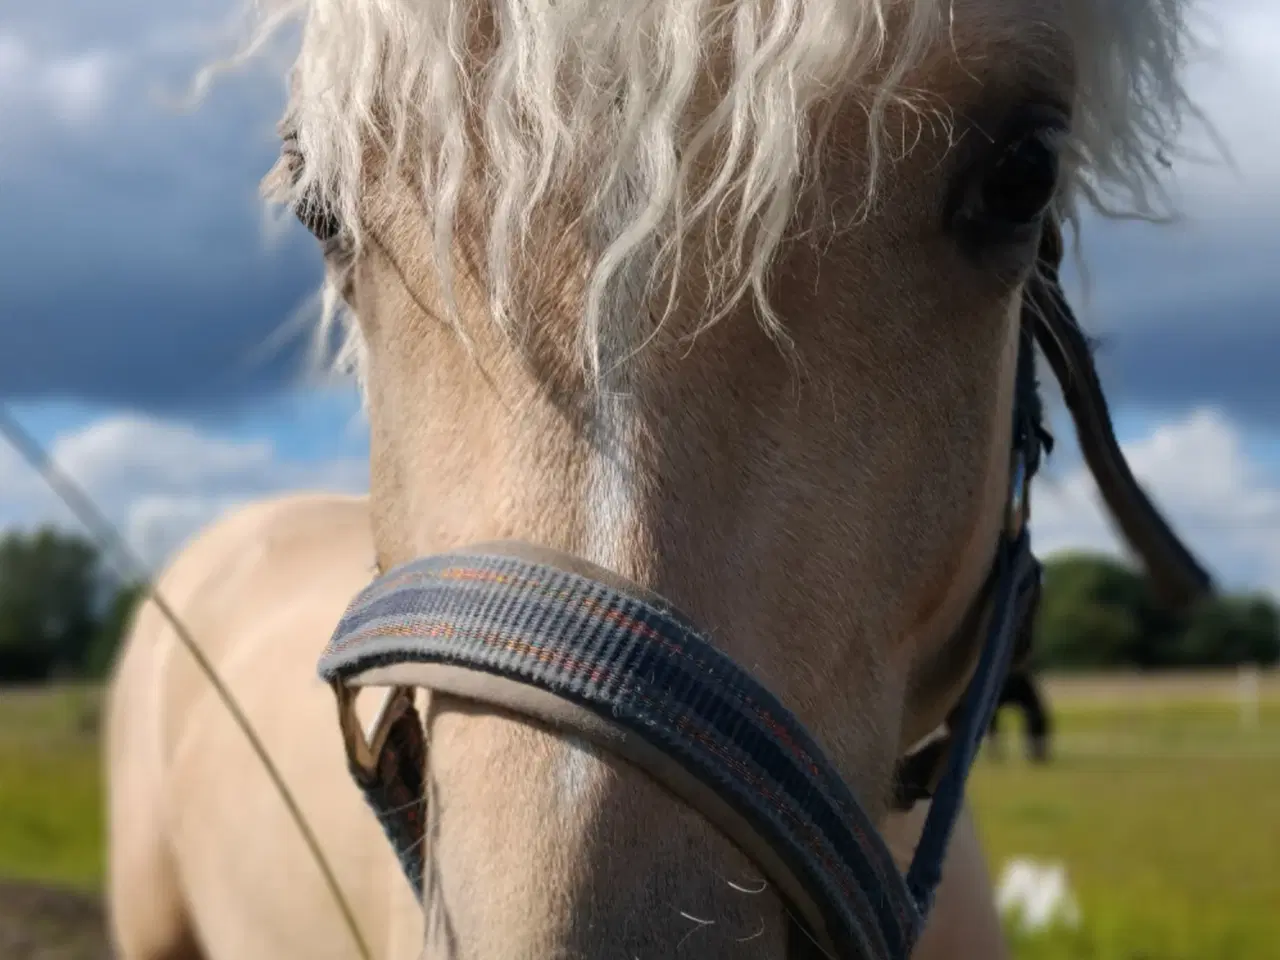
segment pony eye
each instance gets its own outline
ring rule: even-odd
[[[293,209],[294,215],[305,228],[322,244],[329,244],[342,234],[342,223],[329,207],[308,197],[304,197]]]
[[[979,190],[979,213],[989,221],[1005,223],[1010,226],[1028,225],[1039,220],[1054,197],[1059,179],[1060,153],[1047,131],[1039,131],[1007,145],[991,167]]]
[[[340,237],[343,232],[341,220],[336,216],[330,207],[314,195],[313,191],[309,191],[293,205],[294,216],[321,244],[328,245]],[[282,132],[282,146],[280,163],[292,186],[296,188],[303,174],[305,161],[294,130],[288,128]]]
[[[959,192],[959,202],[954,209],[954,222],[968,244],[985,247],[1019,243],[1030,238],[1040,226],[1056,195],[1060,180],[1063,145],[1067,128],[1060,119],[1041,119],[1020,123],[1017,129],[999,139],[969,167]]]

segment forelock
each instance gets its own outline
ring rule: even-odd
[[[469,233],[482,237],[491,317],[506,327],[520,317],[512,296],[512,279],[536,213],[572,188],[585,215],[588,268],[580,326],[586,362],[595,361],[602,325],[635,313],[635,298],[678,272],[687,239],[702,227],[708,291],[707,316],[712,320],[749,295],[771,332],[786,335],[765,294],[765,278],[815,164],[815,135],[841,95],[861,97],[869,115],[867,199],[875,192],[886,105],[920,106],[901,81],[950,27],[950,0],[320,0],[261,0],[251,50],[258,50],[288,22],[302,25],[301,47],[293,68],[288,121],[305,161],[296,176],[273,179],[272,201],[321,203],[335,212],[357,246],[363,241],[359,199],[372,143],[412,175],[429,222],[442,295],[452,310],[452,252],[466,189],[481,189],[483,222],[464,224]],[[1063,203],[1069,217],[1083,204],[1108,215],[1153,216],[1164,211],[1158,177],[1190,106],[1180,78],[1192,39],[1186,0],[1069,0],[1079,76],[1073,160]],[[353,328],[345,355],[358,364],[359,343]]]

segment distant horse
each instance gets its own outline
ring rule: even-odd
[[[999,724],[1000,709],[1008,705],[1014,706],[1023,713],[1028,757],[1034,763],[1045,763],[1049,758],[1051,718],[1042,695],[1029,671],[1019,670],[1010,673],[1002,687],[996,710],[989,726],[988,745],[998,757],[1003,753],[1000,737]]]
[[[1189,34],[1182,0],[263,0],[263,33],[302,20],[279,161],[265,186],[317,235],[329,268],[327,318],[347,331],[342,359],[362,383],[372,436],[369,508],[301,507],[248,514],[178,560],[165,582],[237,684],[332,854],[376,954],[478,960],[629,957],[774,958],[831,953],[901,958],[918,932],[958,791],[948,779],[917,884],[895,875],[878,833],[937,777],[906,777],[971,683],[995,676],[1025,577],[1027,490],[1039,453],[1031,338],[1066,315],[1055,288],[1062,227],[1084,208],[1146,216],[1187,102],[1179,81]],[[116,679],[110,721],[112,905],[123,960],[350,957],[353,946],[281,808],[193,669],[146,611]],[[346,713],[339,741],[319,683],[306,680],[319,645],[374,557],[381,574],[321,661],[344,709],[357,685],[390,685],[394,739],[367,745]],[[409,881],[398,886],[372,821],[340,778],[343,750],[398,846]],[[980,858],[960,852],[959,896],[986,897]],[[426,674],[404,658],[447,647],[449,669]],[[987,904],[972,916],[984,935],[995,927]],[[989,939],[972,956],[999,955]]]

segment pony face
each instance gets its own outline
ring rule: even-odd
[[[298,0],[307,17],[273,189],[321,239],[330,268],[330,305],[349,327],[348,357],[362,377],[371,427],[374,534],[382,566],[478,541],[521,540],[580,556],[670,598],[797,713],[875,814],[884,814],[895,757],[940,722],[969,676],[977,650],[951,640],[988,572],[1007,494],[1019,308],[1045,232],[1107,192],[1143,213],[1154,166],[1183,99],[1175,77],[1186,32],[1176,3],[1069,4],[1044,0],[729,2],[448,2],[406,7],[388,0]],[[742,893],[759,886],[759,871],[702,820],[621,762],[512,716],[440,695],[428,718],[434,811],[427,891],[429,956],[671,955],[692,936],[701,956],[782,956],[787,926],[777,897]]]

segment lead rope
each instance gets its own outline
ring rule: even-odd
[[[280,773],[238,702],[172,608],[156,588],[145,567],[85,492],[56,466],[38,442],[19,423],[6,404],[0,403],[0,433],[36,472],[88,530],[108,558],[115,557],[132,567],[133,579],[141,582],[145,593],[169,623],[249,742],[293,818],[343,916],[362,960],[373,960],[372,952],[360,930],[352,909],[313,831]]]

